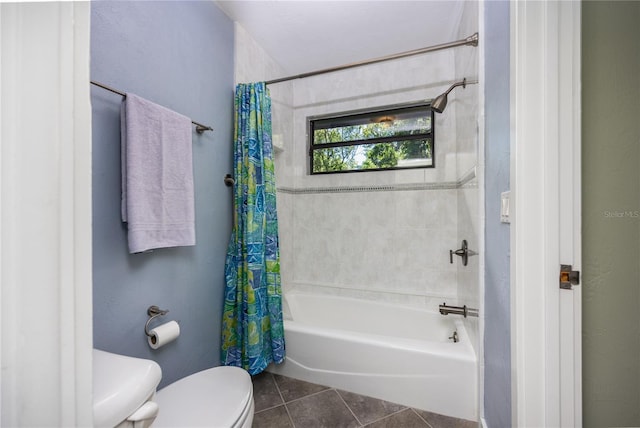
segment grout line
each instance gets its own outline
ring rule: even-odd
[[[264,371],[264,376],[270,376],[272,380],[281,399],[281,403],[267,408],[261,409],[261,410],[254,413],[255,414],[261,413],[261,412],[274,409],[280,406],[285,404],[284,400],[281,394],[276,381],[275,378],[272,373]],[[255,397],[254,395],[254,399],[255,401]]]
[[[285,410],[293,428],[295,428],[295,424],[292,417],[286,404],[284,404],[284,406]]]
[[[395,412],[384,416],[378,419],[372,421],[368,423],[365,427],[372,424],[379,422],[383,420],[391,417],[407,410],[411,408],[408,407],[404,407],[404,408]]]
[[[284,403],[282,403],[274,406],[262,409],[261,410],[254,413],[256,415],[266,411],[272,410],[276,408],[284,405]]]
[[[334,388],[333,390],[336,391],[337,394],[341,400],[345,405],[350,412],[352,414],[359,425],[361,427],[365,426],[364,425],[355,414],[348,404],[344,399],[337,389]]]
[[[326,387],[326,389],[297,398],[284,403],[287,404],[292,403],[303,399],[309,397],[310,397],[332,390],[332,388],[328,387]],[[315,385],[323,386],[325,385],[322,385],[317,384]]]
[[[277,381],[275,377],[272,373],[270,373],[271,375],[279,395],[283,403],[285,410],[293,428],[295,428],[295,424],[292,418],[283,396],[281,392]]]
[[[430,428],[434,428],[429,424],[429,422],[422,417],[419,413],[414,410],[416,409],[411,408],[411,409],[413,412],[415,414],[422,420],[424,421],[426,425]]]
[[[283,404],[286,404],[286,402],[281,392],[277,381],[275,377],[272,373],[269,373],[271,376],[274,383],[276,387],[276,389],[281,399]]]

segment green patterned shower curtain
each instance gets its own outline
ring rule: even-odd
[[[242,367],[253,375],[261,372],[272,362],[281,363],[285,356],[284,334],[282,312],[276,196],[271,128],[271,99],[265,83],[237,84],[235,96],[234,177],[234,220],[232,233],[227,252],[225,271],[226,286],[222,325],[222,343],[221,356],[222,364]]]

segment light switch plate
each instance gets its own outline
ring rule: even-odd
[[[503,223],[510,223],[510,191],[506,191],[501,193],[501,202],[500,221]]]

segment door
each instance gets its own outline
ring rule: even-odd
[[[511,227],[512,395],[513,426],[570,427],[581,425],[581,356],[580,285],[568,291],[559,289],[560,264],[572,265],[574,270],[580,270],[580,8],[580,2],[526,2],[511,2],[512,115],[511,124],[511,191],[513,214]]]

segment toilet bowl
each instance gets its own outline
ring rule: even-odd
[[[161,376],[161,369],[154,361],[120,355],[94,349],[93,371],[94,375],[94,426],[101,427],[134,428],[163,427],[183,427],[250,428],[253,420],[254,404],[251,377],[246,371],[236,367],[216,367],[193,374],[175,382],[156,392]]]

